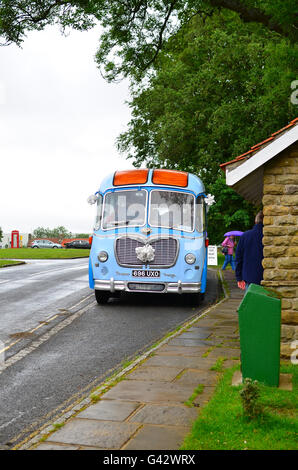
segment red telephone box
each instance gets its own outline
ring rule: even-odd
[[[11,248],[19,248],[20,246],[20,238],[19,231],[17,230],[13,230],[11,233]]]

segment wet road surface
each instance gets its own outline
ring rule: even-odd
[[[37,327],[40,323],[48,320],[54,315],[60,312],[59,308],[67,308],[79,301],[91,292],[88,286],[88,258],[81,259],[49,260],[28,260],[25,265],[0,269],[0,340],[6,344],[10,342],[11,335],[29,331]]]
[[[151,294],[134,294],[111,300],[107,305],[99,306],[94,300],[94,296],[87,286],[87,260],[73,260],[63,267],[61,262],[35,272],[33,267],[17,280],[27,293],[23,295],[10,289],[6,290],[11,300],[3,300],[1,292],[1,332],[9,336],[11,331],[35,329],[31,336],[23,338],[5,352],[5,366],[0,375],[0,444],[8,444],[12,447],[25,439],[43,424],[54,419],[66,408],[88,394],[114,371],[119,369],[122,363],[135,357],[175,328],[206,308],[208,304],[214,302],[219,293],[216,273],[208,272],[208,291],[203,302],[195,309],[188,305],[184,296],[166,296]],[[28,285],[32,282],[33,277],[38,300],[34,301]],[[41,299],[38,286],[49,289]],[[11,311],[14,319],[5,311],[6,305]],[[18,308],[14,311],[9,303],[14,303]],[[44,322],[46,318],[55,318],[47,323],[39,323]],[[36,325],[42,326],[36,330]]]

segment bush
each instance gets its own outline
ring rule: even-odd
[[[250,420],[254,419],[263,413],[263,410],[261,406],[258,401],[260,394],[259,386],[258,382],[253,380],[247,377],[244,381],[244,385],[242,390],[240,392],[241,400],[242,398],[243,413],[246,418]]]

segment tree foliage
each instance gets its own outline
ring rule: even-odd
[[[4,44],[14,43],[21,45],[28,31],[41,30],[50,24],[59,24],[64,32],[68,28],[87,30],[100,22],[102,29],[96,61],[106,79],[113,81],[129,76],[133,83],[131,105],[133,118],[126,133],[122,134],[118,142],[119,148],[128,153],[136,165],[158,166],[188,170],[201,176],[208,191],[215,195],[217,204],[209,210],[209,233],[212,242],[219,243],[222,230],[232,228],[247,229],[253,221],[253,208],[226,186],[217,165],[245,151],[294,117],[294,110],[289,100],[291,82],[295,79],[297,23],[292,0],[55,0],[0,0],[0,34]],[[46,237],[55,236],[50,229],[45,229]]]
[[[295,78],[295,65],[297,61],[297,47],[289,45],[286,40],[272,39],[249,25],[245,25],[232,14],[220,14],[205,21],[197,19],[168,42],[167,46],[155,67],[155,73],[145,86],[136,86],[132,88],[132,99],[130,103],[132,118],[127,131],[121,135],[118,141],[119,149],[133,158],[137,167],[144,163],[152,167],[157,164],[198,171],[207,185],[213,183],[217,178],[220,164],[244,152],[295,117],[295,108],[290,102],[290,84]]]
[[[196,18],[168,42],[155,65],[155,72],[145,85],[132,86],[132,117],[127,130],[118,139],[118,148],[133,159],[135,166],[145,165],[150,167],[159,166],[190,171],[199,175],[205,183],[207,192],[214,194],[217,203],[209,211],[209,234],[212,242],[219,243],[223,232],[229,229],[247,230],[253,223],[255,209],[225,185],[218,165],[245,152],[253,145],[265,139],[273,132],[295,117],[295,110],[289,99],[291,81],[295,79],[295,64],[297,60],[297,48],[285,39],[273,36],[258,26],[244,23],[232,12],[223,12],[204,20]]]
[[[33,30],[40,30],[49,24],[59,24],[63,30],[69,27],[81,30],[86,30],[99,22],[104,29],[100,39],[100,44],[96,57],[99,66],[103,68],[107,80],[114,80],[123,76],[132,76],[139,79],[155,60],[165,41],[176,32],[182,26],[186,24],[195,16],[205,19],[222,9],[235,12],[244,22],[260,24],[265,29],[295,41],[297,29],[296,17],[293,13],[293,0],[125,0],[0,0],[0,35],[7,44],[12,43],[21,44],[27,32]]]
[[[226,185],[224,177],[221,176],[209,187],[215,197],[215,204],[211,206],[208,212],[208,236],[211,244],[220,244],[224,238],[224,233],[231,230],[236,230],[245,231],[252,228],[257,210],[253,205],[246,201],[233,190]]]
[[[90,235],[89,233],[76,233],[75,236],[77,238],[84,238],[88,239]]]
[[[58,226],[60,227],[53,228],[53,229],[41,227],[36,228],[33,232],[33,237],[36,238],[57,238],[61,240],[65,238],[70,238],[72,234],[63,226]]]
[[[1,226],[0,228],[0,241],[2,241],[3,236],[3,232]]]

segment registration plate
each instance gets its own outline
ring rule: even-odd
[[[156,270],[134,270],[132,271],[132,275],[133,277],[150,278],[159,278],[160,276],[160,271]]]

